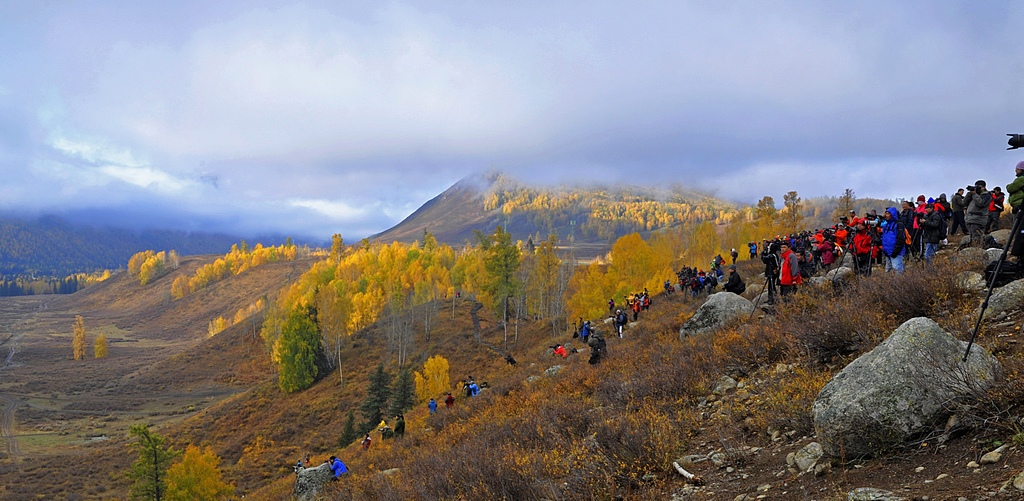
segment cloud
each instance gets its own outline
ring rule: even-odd
[[[555,3],[284,2],[263,0],[170,4],[107,3],[92,5],[0,6],[0,47],[9,63],[0,68],[0,171],[6,204],[64,207],[110,206],[159,201],[161,208],[218,228],[362,236],[382,231],[468,173],[497,168],[534,181],[585,182],[695,185],[744,202],[796,189],[802,196],[833,195],[850,186],[861,196],[894,196],[905,190],[948,191],[963,178],[1009,178],[1003,133],[1023,131],[1024,53],[1014,49],[1024,12],[1020,3],[813,2],[729,3],[690,2],[591,2],[586,7]]]

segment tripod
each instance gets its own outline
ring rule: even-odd
[[[993,291],[996,279],[1010,249],[1013,242],[1021,228],[1021,224],[1024,219],[1024,208],[1017,210],[1011,232],[1005,244],[989,282],[988,289],[978,317],[975,324],[964,356],[962,361],[966,362],[973,344],[978,332],[979,327]]]

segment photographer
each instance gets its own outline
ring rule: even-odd
[[[1006,186],[1006,190],[1009,195],[1009,202],[1012,211],[1015,217],[1024,217],[1024,215],[1020,214],[1024,204],[1024,161],[1021,161],[1016,164],[1015,171],[1016,176],[1014,180]],[[1016,257],[1019,263],[1024,257],[1024,235],[1020,233],[1013,236],[1014,240],[1011,251],[1011,254]]]
[[[941,215],[936,209],[936,204],[927,204],[925,216],[919,219],[923,233],[922,239],[924,243],[924,257],[926,265],[931,266],[935,253],[942,236],[941,235],[944,222]]]
[[[858,221],[853,239],[852,246],[854,253],[856,273],[865,276],[870,276],[871,272],[871,253],[873,241],[872,236],[868,233],[867,226],[864,221]]]
[[[988,221],[988,209],[991,202],[991,196],[986,188],[986,184],[984,180],[978,180],[973,187],[967,187],[968,191],[965,198],[966,208],[966,214],[965,219],[970,237],[970,242],[972,246],[980,246],[982,242],[982,238],[984,234],[984,228]]]
[[[952,216],[952,223],[948,233],[949,236],[956,235],[958,228],[965,234],[968,234],[964,213],[966,207],[964,194],[965,190],[961,187],[952,198],[950,207]]]

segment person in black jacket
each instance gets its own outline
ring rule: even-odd
[[[745,284],[738,273],[735,265],[729,265],[729,277],[727,282],[723,288],[724,291],[738,294],[742,294],[745,290]]]

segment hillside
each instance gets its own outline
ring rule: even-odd
[[[813,440],[805,410],[823,382],[853,358],[833,358],[822,365],[803,342],[823,329],[852,328],[867,342],[856,350],[866,352],[907,315],[929,312],[955,332],[962,332],[974,303],[914,301],[916,311],[893,310],[894,317],[850,324],[826,321],[859,317],[895,286],[908,293],[933,294],[965,265],[943,266],[937,274],[914,268],[896,285],[882,275],[857,281],[839,303],[830,304],[829,295],[806,294],[791,314],[757,315],[748,326],[680,341],[676,331],[700,304],[681,295],[659,296],[623,339],[609,338],[609,359],[596,366],[587,364],[584,352],[563,360],[551,357],[549,345],[574,342],[568,332],[553,336],[547,323],[522,322],[518,327],[517,367],[504,364],[501,328],[487,307],[476,312],[481,330],[477,339],[472,298],[435,303],[439,320],[430,341],[418,338],[409,363],[416,368],[435,353],[450,359],[452,383],[471,375],[490,386],[479,399],[458,399],[455,409],[430,416],[422,405],[406,413],[408,434],[401,442],[375,442],[369,453],[336,444],[346,416],[364,398],[368,372],[379,362],[396,371],[385,322],[359,332],[344,341],[343,384],[335,371],[302,393],[282,395],[262,345],[248,325],[234,326],[209,339],[204,333],[208,319],[234,310],[295,280],[310,262],[278,263],[251,270],[175,303],[163,291],[178,273],[189,273],[209,258],[186,259],[181,269],[143,288],[122,274],[93,289],[67,296],[0,300],[5,331],[0,349],[17,346],[0,386],[2,400],[18,404],[11,416],[18,447],[0,457],[0,497],[7,499],[74,499],[72,492],[91,498],[122,498],[128,483],[119,475],[133,459],[123,452],[124,431],[132,422],[151,421],[179,448],[192,443],[212,446],[223,460],[221,467],[240,493],[254,499],[289,499],[294,460],[309,454],[316,463],[332,453],[345,459],[354,475],[326,493],[329,499],[431,499],[445,491],[449,497],[533,499],[563,483],[582,500],[597,491],[630,499],[664,499],[689,493],[700,498],[728,499],[767,492],[777,499],[840,499],[853,487],[872,486],[940,500],[997,491],[1019,463],[1020,451],[1010,448],[1000,466],[969,470],[964,465],[1008,438],[1019,413],[1020,384],[993,393],[988,425],[967,431],[938,448],[916,446],[881,459],[836,466],[822,477],[797,475],[786,471],[785,457]],[[70,326],[75,314],[84,315],[91,330],[103,330],[112,341],[110,359],[73,362],[69,355]],[[985,331],[980,342],[1002,358],[1009,374],[1016,374],[1021,354],[1014,328],[1024,317],[1019,310]],[[689,468],[707,481],[701,488],[684,483],[665,463],[684,456],[709,457],[725,453],[724,462],[699,461]],[[745,384],[748,397],[713,394],[714,382],[728,374]],[[741,260],[740,271],[753,285],[760,263]],[[403,473],[385,482],[375,473],[397,467]],[[806,316],[827,306],[831,314],[819,319]],[[556,364],[563,368],[554,376],[545,373]],[[65,471],[58,482],[47,472]]]
[[[222,234],[192,233],[152,229],[141,231],[76,224],[54,216],[46,216],[33,219],[0,214],[0,276],[20,276],[25,275],[63,277],[74,273],[121,269],[133,254],[147,249],[164,250],[176,250],[182,255],[225,253],[239,238]]]

